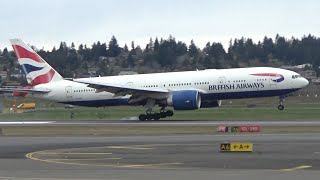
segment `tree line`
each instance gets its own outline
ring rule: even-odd
[[[319,72],[320,58],[320,38],[314,36],[309,34],[299,38],[293,37],[289,39],[279,35],[274,38],[265,36],[263,40],[256,43],[250,38],[243,38],[230,40],[229,45],[226,51],[221,43],[215,42],[208,42],[203,49],[200,49],[192,39],[188,45],[184,42],[176,40],[172,35],[165,39],[151,38],[148,44],[143,48],[133,42],[129,46],[120,47],[114,35],[108,43],[103,43],[99,41],[89,46],[82,44],[76,47],[74,43],[68,46],[65,42],[61,42],[58,48],[54,47],[50,52],[42,49],[36,50],[40,56],[47,60],[49,64],[53,67],[65,77],[80,77],[87,76],[89,68],[97,70],[95,76],[101,75],[102,76],[117,75],[119,71],[124,69],[137,71],[139,73],[145,73],[202,69],[207,69],[211,68],[215,69],[244,67],[261,66],[266,66],[279,67],[283,65],[295,65],[309,63],[313,65],[313,69]],[[0,51],[0,64],[4,70],[11,72],[15,69],[22,69],[15,60],[16,58],[14,53],[6,48]]]

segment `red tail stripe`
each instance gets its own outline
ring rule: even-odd
[[[42,84],[47,83],[51,81],[55,73],[55,72],[52,68],[48,73],[41,75],[37,77],[33,80],[32,80],[31,84],[34,85]]]
[[[35,53],[33,52],[31,52],[22,47],[18,45],[13,45],[13,47],[15,50],[17,57],[18,58],[29,58],[37,62],[42,63],[43,63],[43,61],[41,57]]]

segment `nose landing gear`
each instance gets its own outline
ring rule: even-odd
[[[278,110],[284,110],[284,108],[285,108],[283,104],[284,100],[284,97],[282,96],[281,95],[279,103]]]
[[[281,103],[278,107],[279,110],[284,110],[284,105],[281,105]]]

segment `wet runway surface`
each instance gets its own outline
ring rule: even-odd
[[[227,135],[194,135],[172,136],[150,136],[112,137],[0,137],[0,179],[108,179],[223,179],[318,179],[320,166],[320,134],[241,134]],[[254,151],[250,153],[219,153],[219,145],[224,142],[252,142]]]

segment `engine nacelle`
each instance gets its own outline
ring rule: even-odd
[[[221,100],[209,100],[207,101],[202,101],[201,104],[201,108],[209,108],[216,107],[220,107],[222,102]]]
[[[190,110],[199,109],[201,105],[201,97],[199,92],[195,90],[183,90],[179,91],[176,91],[171,94],[167,99],[167,103],[168,105],[173,107],[176,110]]]

